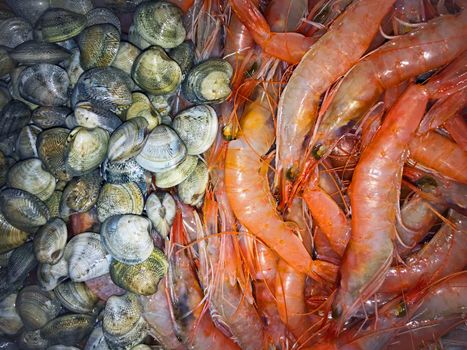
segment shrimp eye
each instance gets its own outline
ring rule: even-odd
[[[342,312],[342,309],[338,306],[333,306],[331,311],[331,315],[333,319],[338,319]]]
[[[312,150],[312,154],[315,159],[317,160],[321,159],[324,153],[325,153],[325,149],[324,145],[320,144],[316,144],[313,148]]]
[[[395,316],[398,317],[404,317],[407,313],[407,306],[405,302],[402,302],[396,307],[395,312]]]
[[[289,167],[286,173],[286,176],[289,181],[295,181],[298,176],[298,167],[296,165],[292,165],[294,166]]]
[[[416,181],[416,185],[425,192],[432,192],[438,186],[436,180],[433,178],[429,176],[423,176],[423,177]]]
[[[252,77],[255,72],[257,71],[258,67],[258,66],[257,62],[254,62],[250,68],[246,71],[245,71],[244,75],[247,77]]]

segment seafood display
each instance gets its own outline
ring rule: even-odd
[[[7,0],[0,3],[0,348],[10,350],[379,350],[467,349],[467,0]]]

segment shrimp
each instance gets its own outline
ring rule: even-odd
[[[394,249],[393,239],[395,238],[396,207],[398,203],[401,175],[408,145],[423,115],[428,99],[427,95],[422,86],[412,85],[400,98],[389,112],[380,128],[370,144],[363,152],[358,163],[353,176],[350,191],[350,196],[352,211],[351,232],[351,238],[346,250],[341,267],[341,279],[336,298],[334,302],[334,313],[340,317],[338,328],[354,313],[360,301],[365,300],[374,293],[381,284],[392,260]]]
[[[311,144],[312,153],[318,158],[324,157],[331,149],[336,140],[358,121],[375,103],[385,90],[417,75],[447,64],[467,49],[467,43],[464,38],[467,34],[467,10],[457,15],[447,15],[433,20],[422,26],[418,30],[391,40],[360,61],[345,77],[335,93],[329,106],[323,115]]]
[[[370,44],[379,27],[380,22],[391,7],[395,0],[359,0],[350,5],[342,15],[336,19],[327,32],[310,48],[294,71],[280,98],[277,115],[277,127],[276,131],[277,143],[276,168],[278,170],[279,182],[282,197],[286,197],[288,192],[287,184],[297,176],[306,148],[305,141],[316,119],[321,94],[323,93],[361,57]],[[366,30],[361,30],[360,25],[364,20],[366,24]],[[287,198],[281,198],[283,202]]]
[[[194,2],[194,0],[167,0],[171,3],[179,7],[182,11],[186,13],[192,6]]]
[[[448,131],[452,139],[461,147],[464,152],[467,152],[467,124],[464,118],[461,114],[457,114],[449,120],[444,124],[444,128]]]

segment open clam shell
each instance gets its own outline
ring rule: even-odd
[[[35,255],[38,262],[42,263],[55,264],[62,258],[67,239],[67,228],[65,222],[59,218],[53,218],[40,228],[36,234],[33,242]]]
[[[97,203],[97,210],[99,221],[103,222],[108,218],[114,215],[123,214],[133,214],[140,215],[144,208],[144,200],[143,195],[138,185],[132,182],[122,184],[114,184],[106,183],[101,189]]]
[[[146,205],[146,212],[154,227],[160,236],[164,238],[168,236],[174,220],[176,212],[176,204],[174,199],[169,193],[165,192],[154,192],[147,198]]]

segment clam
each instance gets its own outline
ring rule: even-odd
[[[67,239],[67,228],[65,222],[59,218],[53,218],[40,228],[36,234],[33,242],[35,255],[39,263],[55,264],[62,258]]]
[[[151,222],[147,218],[136,215],[127,214],[125,215],[115,215],[105,220],[101,226],[100,233],[102,244],[114,259],[126,264],[135,264],[140,263],[147,259],[153,250],[153,242],[150,236]]]
[[[0,209],[6,220],[14,226],[27,232],[34,232],[41,226],[46,223],[50,215],[47,207],[39,198],[28,192],[19,189],[7,188],[0,192]]]
[[[59,45],[52,43],[34,41],[30,40],[23,43],[14,48],[10,54],[10,57],[20,64],[31,65],[42,63],[56,64],[65,60],[71,56],[69,51]]]
[[[7,173],[8,173],[10,167],[15,163],[14,159],[7,156],[0,150],[0,187],[2,187],[6,182]]]
[[[97,168],[104,159],[106,155],[109,138],[108,132],[100,128],[97,128],[90,130],[83,127],[76,127],[69,135],[67,141],[66,164],[66,168],[70,174],[77,176],[88,173]]]
[[[46,63],[40,63],[29,67],[23,70],[19,77],[19,92],[21,96],[28,101],[38,105],[49,106],[58,106],[67,104],[68,94],[69,80],[67,72],[59,66]]]
[[[9,54],[9,48],[2,46],[0,46],[0,77],[2,77],[12,72],[15,67],[15,62],[12,58],[11,55],[11,51]]]
[[[108,24],[113,25],[117,29],[120,34],[121,32],[121,27],[119,18],[110,10],[107,8],[94,8],[86,14],[87,22],[87,27],[92,26],[98,24]]]
[[[167,49],[175,47],[181,44],[185,40],[186,32],[182,22],[182,11],[176,6],[168,2],[162,1],[156,2],[142,2],[136,9],[133,20],[135,25],[135,29],[141,37],[152,45],[157,45]]]
[[[187,156],[184,161],[175,167],[164,171],[155,173],[156,181],[156,186],[160,188],[167,188],[175,186],[179,184],[189,177],[190,174],[194,171],[198,161],[195,156]]]
[[[119,117],[110,111],[96,107],[88,102],[79,102],[75,107],[74,114],[74,118],[76,122],[77,126],[82,126],[91,129],[98,127],[107,131],[111,133],[118,127],[122,124],[122,123]]]
[[[55,127],[64,127],[66,117],[72,112],[69,108],[61,106],[46,106],[35,109],[32,113],[32,120],[34,124],[43,129],[49,129]]]
[[[169,56],[174,60],[175,60],[181,69],[183,75],[185,75],[192,67],[194,60],[194,52],[195,50],[193,42],[190,39],[189,41],[185,41],[176,47],[169,51]]]
[[[49,210],[50,216],[52,218],[59,217],[60,215],[60,204],[63,192],[59,190],[55,190],[52,194],[48,199],[44,201]]]
[[[37,285],[31,285],[26,287],[25,287],[18,293],[16,301],[16,309],[22,320],[26,329],[29,330],[36,330],[41,328],[58,315],[61,309],[60,303],[55,296],[54,293],[41,290]]]
[[[47,264],[39,264],[37,271],[37,276],[38,284],[42,290],[51,291],[58,285],[68,278],[68,262],[62,257],[57,263],[53,265]]]
[[[29,233],[23,231],[16,228],[9,223],[0,212],[0,253],[4,253],[12,250],[22,245],[26,242],[29,237]]]
[[[2,138],[13,135],[17,134],[24,126],[28,124],[31,118],[31,112],[28,106],[24,103],[16,100],[12,100],[5,105],[0,116],[0,138]]]
[[[20,77],[22,73],[29,66],[17,66],[12,72],[11,70],[10,74],[9,90],[13,99],[20,101],[26,104],[29,108],[33,110],[37,108],[39,106],[23,98],[20,93],[19,90]]]
[[[172,127],[177,133],[186,146],[187,150],[187,154],[196,155],[203,153],[208,150],[213,143],[216,137],[218,128],[218,120],[217,115],[214,109],[207,105],[199,105],[186,109],[175,116],[172,122]]]
[[[205,163],[199,160],[196,167],[192,173],[183,182],[178,185],[177,190],[180,199],[183,203],[197,207],[201,206],[203,199],[208,183],[209,178],[208,169]]]
[[[167,273],[168,265],[167,259],[163,252],[156,248],[155,247],[150,256],[143,262],[135,265],[128,265],[115,260],[113,260],[110,266],[110,275],[115,284],[131,292],[141,295],[153,295],[157,290],[157,286],[161,278]]]
[[[118,184],[130,182],[135,182],[140,188],[144,193],[147,190],[148,184],[151,180],[151,174],[143,168],[136,162],[134,158],[129,159],[124,161],[116,162],[104,162],[102,169],[104,180],[110,183],[116,183]]]
[[[37,261],[34,255],[32,242],[29,242],[15,249],[10,256],[8,261],[7,272],[7,278],[6,282],[12,286],[21,285],[24,280],[27,276],[37,265]]]
[[[79,282],[68,281],[63,283],[56,287],[54,291],[57,298],[63,306],[72,312],[77,313],[90,313],[93,311],[94,307],[98,300],[97,296],[93,294],[91,290],[87,287],[85,283]]]
[[[138,92],[132,93],[133,102],[126,112],[126,120],[130,120],[135,118],[142,117],[148,122],[148,129],[149,131],[153,130],[156,126],[160,124],[161,120],[160,116],[157,112],[153,107],[148,97],[142,93]]]
[[[68,63],[67,72],[69,76],[70,82],[70,88],[74,88],[80,77],[83,74],[84,70],[81,66],[80,61],[80,52],[79,48],[75,48],[71,50],[71,58]]]
[[[157,46],[151,46],[140,54],[135,61],[132,70],[132,76],[134,80],[140,87],[149,92],[156,95],[159,95],[171,93],[175,91],[181,82],[182,78],[182,73],[180,68],[177,63],[168,56],[163,49]]]
[[[53,175],[45,170],[40,159],[36,158],[30,158],[17,163],[11,167],[7,177],[7,185],[10,187],[20,189],[28,192],[34,195],[42,201],[48,199],[55,190],[55,179]]]
[[[33,38],[31,25],[26,21],[19,17],[12,17],[0,21],[0,45],[8,47],[13,48],[19,45],[24,42],[32,39]]]
[[[119,128],[116,129],[110,137],[107,157],[109,161],[120,161],[128,159],[138,154],[142,148],[149,132],[148,129],[148,123],[144,117],[138,117],[137,118],[131,119],[122,124]]]
[[[112,61],[112,66],[120,69],[129,75],[131,75],[131,70],[134,62],[141,52],[139,48],[128,42],[122,41],[121,40],[117,54],[113,62]]]
[[[169,233],[175,217],[176,211],[176,205],[175,201],[171,195],[166,192],[162,192],[158,193],[154,192],[147,198],[146,205],[146,212],[154,227],[160,236],[166,238]]]
[[[151,46],[151,44],[142,37],[138,32],[134,23],[129,27],[128,39],[130,43],[134,45],[138,48],[142,50],[143,50]]]
[[[131,348],[131,350],[151,350],[151,347],[145,344],[139,344]]]
[[[67,171],[65,166],[66,148],[68,136],[70,131],[64,128],[52,128],[42,132],[38,137],[37,142],[37,150],[40,158],[48,171],[52,173],[58,180],[69,181],[72,176]]]
[[[7,103],[11,101],[12,98],[9,91],[7,84],[4,82],[0,81],[0,110],[1,110],[5,107]]]
[[[110,258],[101,243],[101,238],[99,234],[90,232],[86,232],[75,236],[69,241],[65,248],[65,258],[68,262],[68,267],[69,277],[76,282],[82,282],[105,274],[109,272]]]
[[[13,157],[15,157],[15,143],[17,136],[17,134],[12,134],[14,135],[7,136],[2,139],[0,139],[0,152],[2,152],[8,159],[12,159],[13,160],[10,164],[14,164],[15,160]]]
[[[101,323],[98,323],[94,328],[88,339],[84,348],[84,350],[110,350],[110,349],[107,344],[105,339]]]
[[[0,268],[2,268],[7,267],[8,263],[8,260],[12,252],[11,250],[4,253],[0,253]]]
[[[103,322],[102,326],[105,338],[110,348],[115,349],[128,349],[141,342],[147,333],[147,326],[142,316],[142,307],[136,295],[131,293],[128,293],[122,296],[113,296],[108,299],[103,314]]]
[[[166,170],[174,167],[183,161],[186,156],[186,147],[174,130],[167,126],[163,125],[158,125],[149,135],[147,140],[140,153],[135,158],[140,165],[147,170],[156,172]]]
[[[44,339],[40,334],[40,330],[30,331],[25,330],[21,334],[18,340],[18,343],[20,347],[20,349],[29,350],[46,350],[48,345],[48,340]]]
[[[6,0],[6,2],[9,6],[15,13],[16,15],[21,16],[27,20],[32,24],[34,24],[40,16],[50,5],[50,0],[24,0],[20,1],[10,0]]]
[[[69,314],[55,318],[47,323],[44,327],[39,330],[42,337],[48,340],[50,345],[54,344],[75,345],[91,333],[95,322],[95,318],[96,317],[84,314]]]
[[[42,130],[38,127],[34,125],[27,125],[22,128],[20,132],[16,141],[16,150],[17,156],[21,159],[36,158],[38,157],[37,146],[37,138]]]
[[[35,35],[39,40],[50,42],[58,42],[67,40],[78,35],[86,27],[86,18],[84,15],[63,9],[59,8],[50,8],[43,13],[37,21],[34,29]]]
[[[230,82],[233,72],[232,66],[226,61],[221,59],[213,58],[205,61],[192,68],[187,75],[187,76],[182,85],[182,91],[186,99],[193,103],[199,104],[208,103],[221,103],[231,94]]]
[[[161,122],[162,123],[169,126],[171,125],[171,118],[169,114],[170,114],[172,102],[171,101],[172,96],[170,95],[150,95],[149,98],[151,104],[155,110],[158,115],[160,116]]]
[[[79,14],[86,15],[93,9],[93,2],[90,0],[49,0],[50,2],[51,7],[56,8],[62,8]]]
[[[86,28],[81,33],[78,40],[78,44],[81,51],[80,59],[82,68],[86,70],[96,67],[105,67],[110,66],[117,54],[119,48],[120,38],[120,34],[117,28],[111,24],[104,23],[102,24],[96,24]]]
[[[20,331],[23,326],[23,322],[17,312],[15,306],[17,295],[16,293],[12,293],[0,302],[0,332],[7,335],[15,335]]]
[[[123,184],[114,184],[106,183],[100,192],[97,202],[97,210],[99,221],[103,222],[111,216],[121,214],[135,214],[139,215],[142,213],[144,206],[144,200],[143,195],[137,184],[130,182]]]

